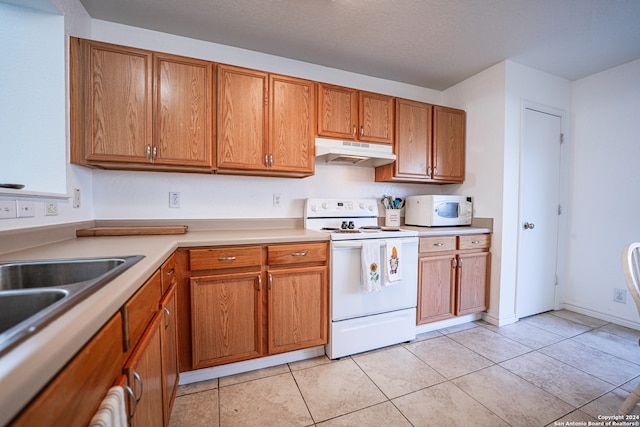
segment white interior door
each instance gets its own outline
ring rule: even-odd
[[[521,155],[520,184],[520,227],[518,244],[516,316],[520,318],[554,309],[555,305],[557,258],[560,188],[560,141],[562,129],[562,117],[527,107],[524,110]]]

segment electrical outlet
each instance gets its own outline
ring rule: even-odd
[[[169,207],[172,208],[180,208],[180,192],[169,192]]]
[[[24,201],[20,200],[22,201],[17,201],[17,217],[22,218],[31,217],[35,217],[35,202],[31,201]]]
[[[274,192],[273,197],[273,207],[281,207],[281,200],[282,202],[281,194],[275,194]]]
[[[58,215],[58,203],[56,202],[45,202],[45,215],[48,216],[54,216]]]
[[[624,289],[614,288],[614,302],[625,304],[626,304],[627,293],[626,289]]]
[[[74,188],[73,193],[73,208],[80,208],[81,204],[81,200],[80,196],[81,196],[79,188]]]
[[[0,219],[4,219],[15,218],[17,217],[16,202],[15,200],[0,200]]]

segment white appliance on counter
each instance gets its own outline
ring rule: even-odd
[[[330,315],[329,336],[326,353],[330,360],[415,339],[416,327],[418,250],[417,232],[396,228],[378,227],[379,206],[376,199],[307,199],[305,206],[305,228],[330,233]],[[381,291],[365,293],[362,284],[361,251],[364,242],[371,239],[380,239],[381,263],[385,268],[386,245],[393,245],[400,248],[402,268],[402,279],[389,286],[381,285]]]
[[[471,197],[455,195],[420,195],[406,197],[405,208],[405,225],[425,226],[429,227],[442,226],[452,226],[471,225],[472,219],[472,201]]]

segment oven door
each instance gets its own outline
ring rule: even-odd
[[[331,321],[337,321],[409,308],[416,307],[417,303],[418,237],[390,239],[397,245],[400,241],[402,245],[402,280],[395,282],[389,286],[382,285],[382,290],[377,292],[364,293],[361,281],[361,254],[362,240],[331,241]],[[381,239],[381,260],[385,255],[385,239]]]

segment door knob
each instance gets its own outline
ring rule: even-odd
[[[525,222],[524,225],[524,229],[534,229],[535,225],[532,223]]]

